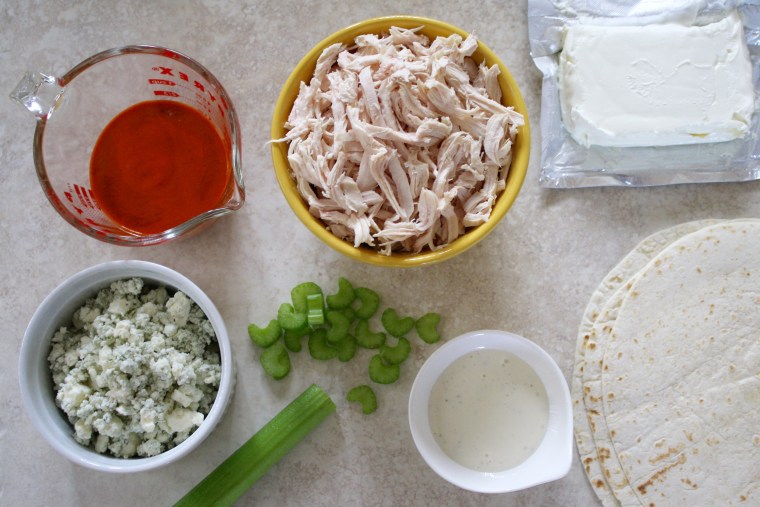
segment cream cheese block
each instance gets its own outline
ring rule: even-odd
[[[752,69],[741,20],[735,12],[721,20],[701,27],[667,24],[640,26],[622,26],[578,24],[568,27],[559,61],[559,75],[561,110],[564,124],[573,138],[582,145],[622,147],[674,145],[728,141],[743,137],[747,134],[755,106]]]

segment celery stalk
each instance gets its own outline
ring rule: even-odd
[[[178,502],[174,506],[223,505],[231,505],[276,463],[329,415],[335,411],[336,406],[327,394],[316,385],[312,385],[287,406]]]

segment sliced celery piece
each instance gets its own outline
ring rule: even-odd
[[[337,311],[341,313],[352,323],[357,319],[357,315],[355,310],[351,307],[350,306]]]
[[[266,327],[262,328],[254,324],[249,324],[248,331],[249,336],[253,343],[261,347],[266,348],[275,343],[280,337],[282,333],[282,329],[279,323],[276,319],[272,319]]]
[[[331,360],[338,356],[338,350],[330,345],[327,339],[327,331],[323,328],[318,328],[309,335],[308,344],[308,349],[312,358],[319,360]]]
[[[380,355],[383,361],[388,364],[401,364],[408,358],[411,352],[411,344],[406,338],[402,337],[398,339],[396,347],[385,344],[380,347]]]
[[[385,343],[386,337],[384,333],[380,332],[372,332],[369,327],[369,324],[367,320],[360,319],[356,325],[355,334],[357,344],[361,347],[371,349],[378,349]]]
[[[307,321],[309,326],[314,327],[324,324],[325,320],[324,301],[321,294],[310,294],[306,296],[307,312]]]
[[[307,301],[307,297],[310,295],[318,295],[322,298],[322,290],[315,282],[304,282],[294,287],[291,291],[291,300],[296,312],[307,313],[308,308]]]
[[[347,362],[351,360],[355,355],[357,351],[357,342],[355,337],[349,334],[344,337],[344,338],[334,345],[337,350],[337,356],[340,362]]]
[[[398,338],[402,337],[415,327],[415,320],[410,317],[399,317],[396,311],[392,308],[388,308],[382,313],[381,320],[383,326],[387,332],[393,336]]]
[[[292,331],[305,330],[307,326],[307,317],[306,313],[296,312],[293,306],[289,303],[282,303],[278,309],[277,320],[283,330]]]
[[[415,324],[418,336],[426,343],[431,344],[439,341],[441,337],[437,330],[437,327],[441,319],[440,314],[432,312],[424,315],[417,320]]]
[[[352,304],[356,297],[353,286],[347,279],[340,277],[338,281],[339,289],[336,294],[328,295],[326,297],[326,301],[329,308],[334,310],[348,308]]]
[[[371,358],[369,366],[369,376],[372,381],[381,384],[390,384],[396,382],[400,376],[400,368],[399,364],[389,364],[384,361],[379,353]]]
[[[327,332],[327,339],[332,345],[342,340],[347,336],[351,322],[344,314],[336,310],[329,310],[326,315],[326,319],[331,325]]]
[[[371,414],[377,409],[377,401],[375,393],[369,385],[359,385],[349,390],[346,397],[348,402],[356,402],[360,403],[364,414]]]
[[[263,350],[259,358],[262,367],[266,373],[276,380],[282,379],[290,372],[291,364],[288,352],[285,346],[282,342],[278,342]]]
[[[304,336],[307,336],[307,331],[290,331],[286,330],[283,335],[283,340],[285,347],[290,351],[296,353],[302,351],[302,340]]]
[[[355,297],[360,300],[360,307],[356,311],[357,316],[362,319],[370,319],[376,312],[380,303],[380,296],[374,291],[364,287],[359,287],[354,289]]]

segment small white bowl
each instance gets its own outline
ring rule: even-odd
[[[554,361],[545,351],[529,340],[507,332],[492,330],[484,330],[465,334],[446,343],[432,354],[421,368],[412,386],[409,401],[409,422],[413,440],[423,458],[436,473],[449,482],[463,489],[484,493],[504,493],[523,489],[562,478],[568,473],[572,460],[572,438],[573,432],[570,394],[564,376]],[[544,385],[548,399],[549,411],[547,430],[542,441],[532,455],[515,467],[499,472],[481,472],[466,467],[451,459],[439,446],[432,432],[428,416],[429,402],[431,391],[442,373],[456,360],[476,350],[496,350],[509,352],[526,362],[536,373]]]
[[[84,270],[67,279],[49,294],[35,312],[28,326],[22,343],[19,364],[20,389],[25,407],[33,424],[46,440],[60,453],[79,465],[104,472],[129,473],[154,469],[176,461],[193,450],[211,433],[225,412],[234,388],[234,369],[229,337],[221,315],[206,294],[189,279],[172,269],[149,262],[128,260],[104,263]],[[211,410],[197,430],[179,445],[156,456],[124,459],[101,454],[77,442],[73,437],[73,427],[56,405],[50,370],[47,359],[53,334],[60,326],[69,323],[73,313],[89,298],[114,281],[138,276],[150,283],[181,291],[198,304],[212,324],[216,334],[221,358],[221,378],[219,388]]]

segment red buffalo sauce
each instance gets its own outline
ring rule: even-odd
[[[228,160],[228,148],[210,120],[192,108],[179,102],[158,100],[139,103],[118,114],[103,130],[94,147],[90,165],[90,182],[97,202],[103,212],[117,224],[141,234],[152,234],[164,232],[202,213],[222,205],[231,181],[231,169]]]

